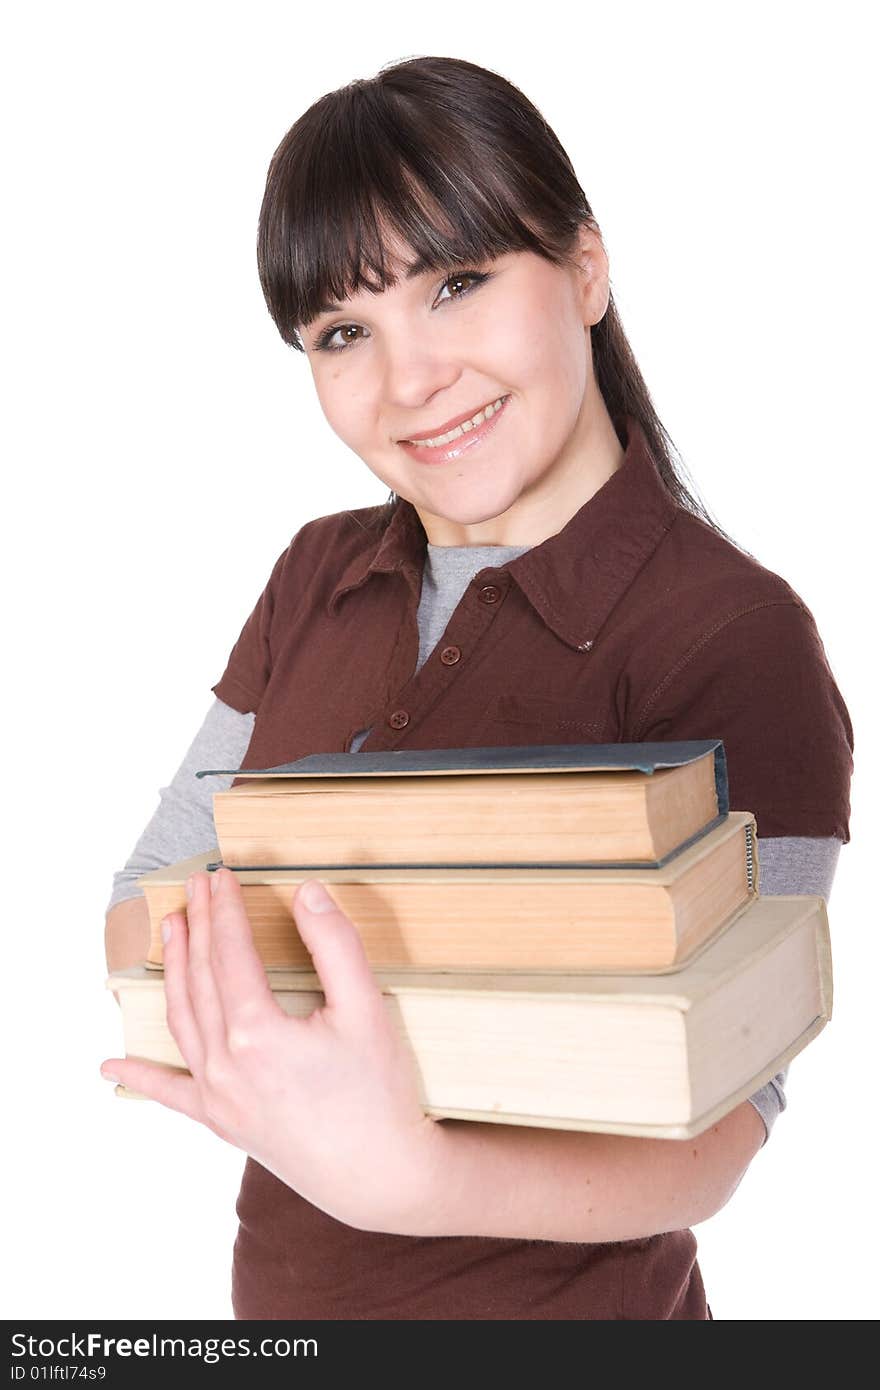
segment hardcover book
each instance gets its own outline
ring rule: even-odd
[[[758,873],[755,822],[749,813],[734,812],[661,868],[413,868],[397,870],[371,866],[335,866],[319,872],[332,897],[358,928],[371,966],[381,969],[576,971],[661,971],[679,969],[755,898]],[[257,951],[267,968],[312,969],[311,959],[297,929],[291,903],[298,884],[315,875],[311,870],[236,870]],[[161,920],[167,913],[186,910],[185,879],[216,861],[215,850],[145,874],[138,881],[148,904],[151,933],[148,964],[162,964]]]
[[[832,979],[827,914],[821,897],[772,897],[755,899],[697,958],[677,972],[658,975],[561,975],[376,972],[384,1002],[415,1062],[424,1111],[437,1117],[681,1139],[698,1134],[750,1096],[815,1038],[832,1014]],[[107,982],[121,1003],[127,1055],[185,1070],[182,1057],[167,1027],[162,972],[139,967],[112,973]],[[317,975],[285,970],[267,972],[277,1002],[288,1015],[305,1018],[324,1002]]]
[[[213,796],[216,834],[223,864],[236,869],[371,865],[386,867],[496,867],[502,864],[541,867],[660,867],[723,820],[729,809],[726,765],[721,740],[672,743],[537,746],[317,754],[269,769],[224,770],[242,780]],[[203,770],[198,776],[221,775]]]

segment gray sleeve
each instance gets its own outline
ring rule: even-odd
[[[125,899],[142,896],[143,890],[136,886],[136,879],[146,872],[210,850],[217,844],[213,816],[213,793],[231,787],[233,776],[196,778],[195,772],[210,767],[240,767],[248,746],[255,720],[254,713],[242,714],[216,698],[169,786],[159,788],[159,805],[134,847],[124,867],[114,873],[112,891],[106,912]]]
[[[800,837],[758,838],[759,891],[763,896],[782,895],[819,895],[828,901],[842,843],[838,838]],[[748,1100],[760,1114],[765,1126],[765,1144],[777,1116],[786,1106],[784,1087],[789,1068],[785,1067]]]

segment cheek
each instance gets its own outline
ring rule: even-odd
[[[585,380],[586,343],[584,331],[573,321],[564,304],[533,302],[531,296],[527,302],[493,317],[492,325],[484,340],[486,366],[498,379],[531,399],[535,408],[559,409],[570,403],[578,393],[582,396]]]
[[[585,333],[551,325],[544,329],[545,336],[539,352],[536,344],[534,394],[537,405],[535,415],[537,427],[542,437],[555,448],[561,448],[576,426],[583,407],[588,382],[589,346]]]
[[[371,418],[370,413],[360,395],[341,373],[320,382],[315,382],[319,403],[326,420],[332,431],[350,447],[357,448],[358,443],[364,440],[368,427],[365,422]]]
[[[522,393],[527,429],[535,431],[535,437],[548,441],[564,439],[573,427],[582,405],[587,382],[588,346],[585,334],[564,321],[560,323],[553,313],[543,312],[533,316],[525,326],[521,324],[519,341],[525,344],[524,349],[508,353],[509,370],[506,378],[513,389]]]
[[[477,329],[464,336],[459,346],[462,362],[469,363],[487,379],[518,393],[526,393],[539,374],[541,356],[544,350],[542,342],[535,340],[546,332],[546,323],[534,322],[529,315],[514,311],[512,305],[506,312],[503,308]]]

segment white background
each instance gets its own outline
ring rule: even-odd
[[[281,343],[263,305],[254,261],[256,223],[268,161],[287,128],[321,94],[417,53],[464,57],[502,72],[538,105],[566,147],[605,236],[619,311],[656,404],[703,498],[728,532],[792,584],[812,610],[857,732],[851,844],[844,848],[830,906],[836,985],[834,1021],[791,1070],[788,1107],[727,1208],[697,1230],[702,1271],[716,1319],[872,1319],[876,1234],[876,881],[869,805],[875,645],[877,288],[867,4],[545,4],[514,19],[508,6],[445,3],[432,18],[409,5],[306,7],[290,4],[155,3],[141,6],[82,3],[21,5],[8,28],[3,63],[4,544],[7,858],[3,1010],[6,1038],[5,1316],[27,1318],[229,1318],[229,1278],[241,1153],[160,1106],[116,1101],[98,1066],[121,1047],[120,1015],[104,985],[103,920],[113,870],[122,866],[209,706],[212,686],[281,549],[308,518],[386,500],[387,490],[328,430],[304,359]]]

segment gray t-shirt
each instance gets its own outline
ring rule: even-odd
[[[139,838],[123,869],[115,873],[107,912],[125,899],[142,895],[135,881],[146,872],[205,852],[217,846],[213,814],[213,793],[230,788],[233,776],[196,778],[195,772],[210,767],[239,768],[247,750],[255,720],[253,713],[241,714],[216,698],[170,784],[159,789],[160,804]],[[419,651],[416,672],[420,669],[443,634],[468,584],[483,567],[500,567],[531,547],[525,546],[442,547],[428,544],[418,613]],[[842,842],[837,838],[781,837],[758,840],[759,890],[763,895],[819,895],[828,900]],[[750,1098],[763,1120],[767,1134],[786,1103],[784,1091],[787,1067]],[[357,752],[370,733],[369,728],[358,731],[348,751]]]

